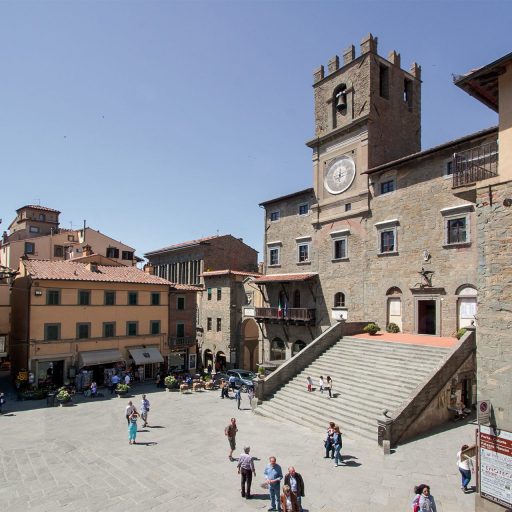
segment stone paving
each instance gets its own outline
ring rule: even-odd
[[[157,511],[247,511],[268,510],[269,504],[266,492],[260,487],[264,465],[271,454],[276,456],[284,471],[291,464],[304,476],[306,491],[303,506],[306,511],[347,512],[373,511],[396,512],[411,510],[412,487],[418,483],[429,483],[438,505],[438,512],[456,512],[474,509],[474,494],[463,495],[456,464],[456,451],[462,443],[471,443],[474,438],[475,424],[454,423],[432,436],[417,439],[398,448],[395,453],[385,456],[371,442],[345,438],[343,449],[346,464],[337,468],[323,456],[324,431],[315,431],[296,425],[284,425],[252,413],[245,395],[239,412],[234,400],[221,400],[217,390],[186,395],[158,390],[153,386],[134,387],[134,403],[139,406],[141,392],[147,392],[151,405],[149,428],[138,428],[137,445],[129,446],[124,409],[128,399],[106,396],[95,400],[78,397],[74,406],[47,408],[43,402],[10,402],[5,405],[7,413],[0,417],[0,502],[2,511],[92,511],[124,512],[135,509]],[[256,457],[256,478],[253,482],[254,500],[241,500],[236,464],[228,460],[228,444],[223,431],[232,416],[238,419],[237,456],[245,444],[250,444],[252,456]]]

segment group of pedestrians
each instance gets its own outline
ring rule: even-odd
[[[271,456],[268,463],[265,468],[263,473],[265,480],[262,486],[268,489],[271,505],[268,511],[297,512],[303,512],[301,501],[305,495],[304,490],[304,482],[302,476],[297,472],[293,466],[289,466],[287,475],[283,475],[281,467],[277,462],[275,456]],[[241,478],[241,497],[250,500],[252,496],[251,492],[252,480],[256,475],[253,457],[250,454],[250,446],[244,446],[243,451],[238,458],[237,471]],[[231,418],[230,423],[224,428],[224,433],[228,440],[229,446],[229,450],[228,459],[234,462],[233,453],[236,448],[236,437],[238,430],[236,422],[236,418]],[[281,481],[284,479],[283,494],[280,493]]]
[[[330,398],[332,398],[332,394],[333,382],[331,377],[327,374],[325,381],[323,376],[319,376],[318,385],[319,390],[322,395],[325,389],[328,393]],[[314,390],[313,385],[313,381],[310,375],[306,378],[307,390],[308,392],[312,392]]]
[[[150,403],[145,394],[141,398],[140,414],[131,400],[128,403],[125,410],[125,414],[128,426],[128,434],[129,444],[136,444],[136,440],[138,427],[137,423],[140,417],[143,422],[143,427],[148,426],[148,416],[150,408]]]
[[[326,438],[324,442],[325,452],[325,458],[330,459],[328,458],[334,459],[334,464],[337,468],[342,460],[340,453],[342,446],[342,435],[339,427],[334,422],[330,422],[327,430],[327,434]]]

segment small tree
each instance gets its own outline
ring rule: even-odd
[[[390,333],[399,333],[400,331],[400,330],[399,326],[395,323],[391,322],[392,323],[389,323],[386,329],[387,332]]]
[[[369,322],[363,329],[363,331],[371,335],[375,335],[379,330],[380,332],[380,327],[376,324],[372,322]]]

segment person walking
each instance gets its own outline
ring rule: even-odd
[[[320,376],[319,381],[319,389],[322,394],[323,394],[324,386],[324,381],[323,376]]]
[[[91,384],[90,389],[91,393],[91,397],[94,398],[97,396],[97,384],[94,380]]]
[[[0,392],[0,414],[4,413],[2,411],[4,405],[6,401],[5,396],[3,392]]]
[[[323,458],[329,458],[333,459],[334,457],[334,453],[333,436],[335,424],[334,422],[330,422],[329,424],[329,428],[327,430],[327,434],[326,438],[324,442],[325,452],[325,457]]]
[[[129,386],[131,380],[130,376],[131,375],[127,372],[124,378],[124,383]]]
[[[136,409],[132,402],[133,401],[129,401],[128,404],[125,409],[125,414],[128,425],[130,424],[130,417],[133,412],[137,410]]]
[[[113,374],[111,378],[111,384],[110,389],[111,395],[115,393],[116,388],[120,381],[120,377],[116,374]]]
[[[457,462],[459,471],[461,475],[462,482],[461,483],[461,488],[465,493],[468,492],[468,485],[470,482],[473,469],[473,464],[471,458],[463,452],[470,447],[465,443],[457,454]]]
[[[236,379],[234,375],[230,375],[228,380],[229,384],[229,386],[233,392],[235,392],[236,384]]]
[[[148,399],[147,401],[146,394],[142,395],[141,408],[141,416],[144,423],[143,422],[143,427],[145,427],[149,424],[147,422],[148,418],[148,414],[150,410],[150,403]]]
[[[253,406],[253,400],[255,396],[254,386],[249,386],[248,388],[247,394],[249,401],[250,407],[252,410]]]
[[[283,493],[280,498],[281,506],[283,512],[298,512],[300,511],[296,495],[292,492],[290,486],[284,484],[283,489]]]
[[[238,472],[241,476],[241,496],[247,499],[251,499],[251,489],[252,477],[256,475],[253,458],[249,454],[250,450],[250,446],[244,446],[244,452],[239,456],[238,463]]]
[[[339,426],[335,426],[333,434],[332,439],[334,450],[334,463],[336,467],[338,467],[341,460],[340,451],[342,447],[342,438]]]
[[[290,486],[291,490],[296,497],[298,505],[299,512],[303,512],[301,501],[301,498],[305,496],[305,490],[304,483],[303,479],[301,475],[294,470],[296,469],[292,466],[288,468],[288,472],[284,478],[284,484]]]
[[[272,511],[277,511],[281,512],[280,487],[280,483],[283,478],[282,470],[280,466],[276,463],[276,457],[272,456],[269,459],[269,464],[265,467],[264,474],[268,487],[271,503],[271,507],[267,510]]]
[[[238,431],[235,418],[231,418],[230,423],[224,430],[225,436],[227,436],[229,445],[230,447],[230,451],[228,457],[229,460],[232,461],[234,460],[232,456],[233,452],[236,448],[236,434]]]
[[[237,405],[238,410],[242,409],[241,408],[241,390],[239,387],[235,392],[235,397]]]
[[[137,421],[139,416],[138,412],[135,410],[130,414],[129,419],[128,430],[129,444],[136,444],[137,428]]]
[[[326,386],[325,386],[328,391],[329,395],[329,398],[332,398],[332,380],[330,376],[327,376],[326,379]]]
[[[421,484],[415,487],[414,491],[416,495],[412,503],[413,512],[437,512],[437,510],[434,498],[430,493],[430,487],[425,484]]]
[[[313,382],[311,377],[309,375],[306,379],[307,385],[307,390],[308,392],[312,392],[313,386]]]

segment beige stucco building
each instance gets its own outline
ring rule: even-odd
[[[35,385],[46,380],[50,373],[55,384],[60,384],[73,377],[82,367],[91,370],[98,384],[104,383],[107,370],[118,367],[131,368],[144,378],[153,377],[159,365],[166,366],[169,353],[168,338],[169,310],[168,306],[169,282],[148,274],[134,267],[121,266],[115,262],[97,264],[91,256],[88,262],[62,261],[21,260],[19,276],[14,281],[12,289],[12,329],[10,351],[14,376],[23,368],[34,374]]]

